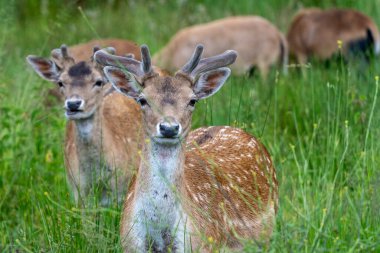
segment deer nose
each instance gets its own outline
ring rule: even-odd
[[[178,136],[180,132],[180,126],[178,123],[174,122],[165,122],[167,121],[159,123],[158,129],[159,127],[159,132],[163,137],[168,138],[173,138]]]
[[[75,111],[79,110],[83,108],[84,101],[80,99],[69,99],[71,100],[66,100],[66,109],[73,111]]]

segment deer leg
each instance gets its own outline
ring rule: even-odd
[[[260,71],[261,75],[261,77],[264,81],[268,79],[267,78],[269,70],[269,66],[266,64],[259,64],[258,67]]]

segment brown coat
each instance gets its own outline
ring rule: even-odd
[[[176,33],[165,47],[153,57],[153,62],[158,66],[173,71],[178,69],[183,66],[190,57],[196,45],[200,43],[205,46],[204,56],[207,57],[222,53],[227,50],[232,49],[237,51],[238,55],[236,62],[231,67],[234,74],[244,74],[249,71],[253,66],[258,67],[262,74],[265,76],[269,69],[269,67],[277,62],[281,62],[284,66],[287,64],[288,50],[287,42],[281,32],[273,25],[268,21],[261,17],[257,16],[238,16],[236,17],[230,17],[214,21],[209,23],[197,25],[183,29]]]
[[[93,121],[93,127],[89,140],[81,140],[77,132],[76,121],[69,120],[66,126],[65,149],[65,165],[69,181],[73,187],[75,196],[77,201],[81,201],[77,198],[85,197],[91,189],[96,184],[109,186],[108,191],[103,191],[101,200],[103,205],[108,205],[110,198],[106,196],[112,194],[118,197],[120,202],[123,198],[131,179],[137,170],[140,160],[136,154],[141,147],[142,138],[141,119],[141,113],[139,108],[133,100],[117,92],[112,92],[103,99],[98,110],[95,114]],[[92,177],[95,177],[95,182],[89,183]],[[76,195],[81,192],[82,196]]]
[[[278,208],[278,184],[274,167],[269,154],[264,146],[257,139],[240,129],[226,126],[200,127],[191,132],[186,141],[186,151],[182,183],[178,193],[185,211],[190,219],[188,230],[192,233],[191,248],[197,252],[209,252],[223,246],[235,249],[242,249],[241,238],[251,238],[260,243],[268,243],[274,227],[275,216]],[[128,244],[128,236],[134,226],[130,223],[134,205],[134,199],[137,189],[135,183],[130,189],[126,198],[121,225],[121,236],[123,244]]]
[[[140,49],[138,45],[134,42],[128,40],[120,39],[96,39],[87,42],[75,45],[69,47],[69,53],[75,58],[77,62],[82,61],[88,61],[93,54],[92,50],[95,46],[99,46],[100,48],[111,47],[115,48],[117,55],[133,54],[136,59],[140,61]]]
[[[299,63],[305,63],[309,57],[313,56],[320,59],[326,59],[331,57],[338,49],[338,41],[342,41],[342,46],[344,53],[348,43],[359,39],[366,38],[366,32],[368,28],[374,37],[375,41],[375,51],[380,52],[380,37],[378,29],[375,23],[367,16],[355,10],[347,9],[337,9],[323,10],[316,8],[300,10],[293,19],[287,35],[290,53],[296,57]]]

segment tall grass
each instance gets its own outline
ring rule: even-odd
[[[0,48],[0,250],[7,252],[120,252],[119,234],[120,206],[106,209],[77,210],[67,185],[63,161],[63,137],[65,122],[60,105],[49,108],[44,107],[44,96],[51,85],[37,77],[25,63],[26,54],[48,55],[51,49],[63,43],[70,45],[97,37],[122,37],[148,44],[155,53],[177,30],[191,24],[204,22],[229,15],[254,14],[265,16],[284,31],[298,7],[318,5],[324,7],[339,6],[357,8],[373,17],[378,24],[380,3],[374,0],[360,1],[328,0],[290,1],[269,0],[265,1],[205,1],[107,1],[100,4],[95,1],[85,2],[81,13],[74,1],[66,4],[60,1],[14,1],[1,5]],[[327,67],[317,62],[304,69],[305,75],[301,75],[299,69],[290,69],[288,77],[274,71],[268,80],[264,81],[257,77],[231,77],[219,93],[212,98],[198,104],[193,120],[193,128],[205,125],[233,125],[241,127],[258,137],[268,148],[274,159],[280,183],[280,206],[269,252],[380,252],[380,193],[380,172],[378,168],[380,161],[380,122],[378,92],[379,80],[374,78],[380,73],[378,59],[363,73],[339,61]],[[247,243],[245,250],[249,252],[259,250]]]

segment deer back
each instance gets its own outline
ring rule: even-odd
[[[253,66],[263,65],[268,66],[278,61],[281,55],[281,42],[282,44],[281,34],[277,28],[268,21],[263,18],[256,16],[248,16],[244,17],[230,17],[204,24],[194,26],[183,29],[173,36],[167,45],[153,57],[153,62],[157,65],[172,71],[179,68],[184,65],[191,55],[195,46],[200,43],[205,46],[204,56],[207,57],[221,53],[229,49],[236,50],[239,56],[233,66],[231,66],[233,73],[240,74],[244,74]]]
[[[210,127],[198,129],[190,133],[187,142],[188,147],[186,152],[185,173],[185,182],[182,190],[186,200],[185,204],[189,214],[195,223],[198,230],[204,232],[208,237],[212,237],[219,242],[224,242],[231,245],[238,244],[237,239],[230,236],[235,233],[242,237],[252,237],[258,239],[263,236],[268,238],[272,231],[273,221],[278,204],[278,185],[275,171],[269,154],[263,145],[255,138],[240,129],[229,127]]]
[[[373,21],[367,16],[355,10],[345,9],[338,9],[322,10],[315,8],[301,10],[294,18],[290,26],[287,36],[291,53],[296,55],[298,54],[302,54],[306,56],[314,56],[318,58],[325,59],[331,57],[333,53],[338,50],[338,41],[342,42],[344,48],[346,44],[357,39],[366,38],[366,33],[367,29],[370,29],[375,39],[375,43],[379,45],[380,37],[377,27]]]
[[[81,61],[85,61],[89,60],[92,56],[92,49],[96,46],[101,47],[99,48],[113,47],[118,55],[123,55],[132,54],[136,59],[140,60],[140,47],[135,42],[127,40],[119,39],[94,39],[96,40],[91,40],[87,42],[71,46],[68,49],[71,54],[77,62]]]

